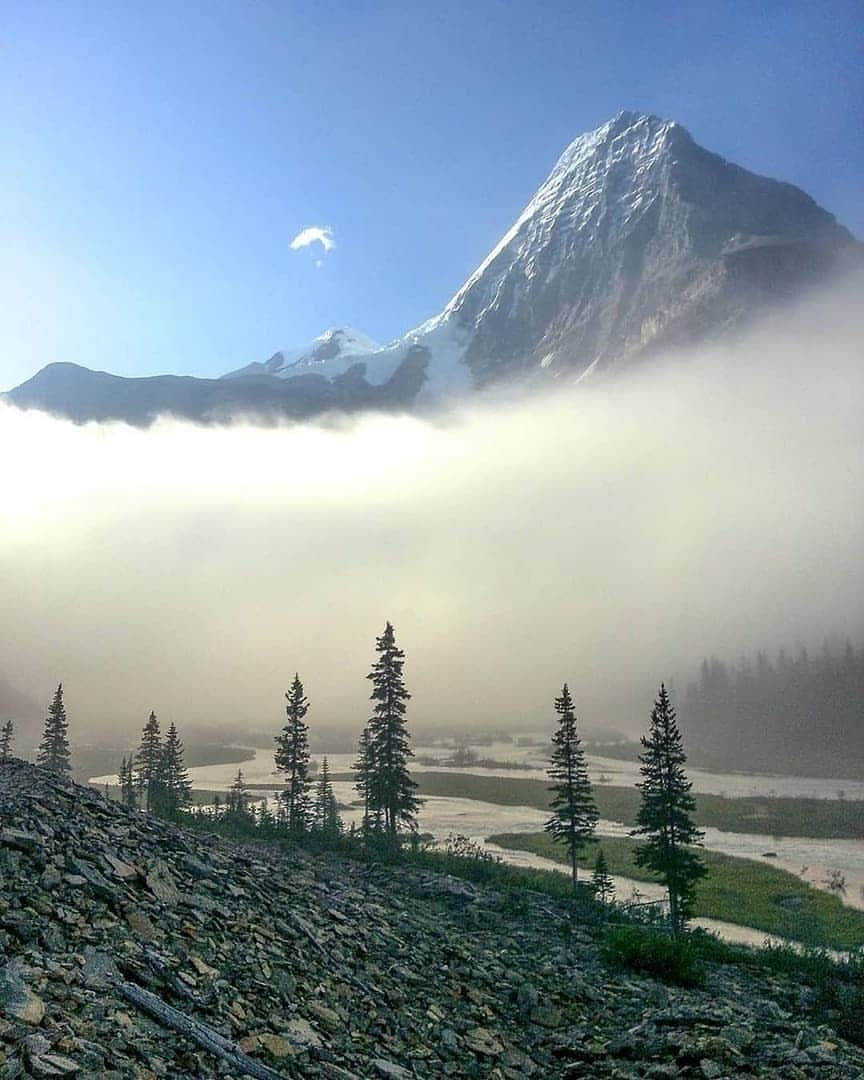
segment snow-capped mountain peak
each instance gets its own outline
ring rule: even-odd
[[[310,344],[278,350],[265,362],[254,362],[222,377],[231,378],[240,376],[265,374],[283,378],[289,378],[306,373],[316,373],[331,377],[342,374],[360,358],[379,351],[381,346],[365,334],[351,327],[330,327],[315,338]]]
[[[174,378],[127,380],[61,364],[50,366],[7,396],[26,407],[42,407],[81,419],[122,417],[145,423],[163,411],[205,419],[249,410],[268,415],[308,416],[329,408],[403,407],[409,401],[440,399],[510,378],[577,378],[640,361],[657,351],[709,340],[734,331],[778,301],[788,301],[810,285],[824,283],[835,270],[863,264],[862,246],[807,194],[791,185],[756,175],[700,147],[678,123],[642,113],[624,112],[572,141],[511,226],[439,313],[384,348],[351,326],[333,326],[306,345],[284,349],[215,381]]]
[[[825,259],[854,243],[848,233],[807,195],[792,186],[752,174],[699,147],[678,123],[646,114],[623,111],[600,127],[573,140],[512,226],[442,310],[407,337],[415,341],[442,340],[448,343],[441,364],[480,385],[515,373],[585,374],[599,365],[618,364],[661,344],[676,344],[735,323],[813,272],[823,273]],[[437,364],[434,347],[430,369],[434,376]]]
[[[611,193],[614,212],[626,216],[641,205],[648,170],[655,163],[674,129],[690,138],[674,121],[665,121],[651,115],[620,111],[616,117],[597,128],[574,139],[561,155],[549,175],[510,228],[438,315],[423,324],[419,331],[429,331],[460,311],[476,286],[488,275],[498,281],[514,263],[497,268],[496,261],[515,244],[527,277],[533,277],[537,269],[537,257],[555,227],[589,234],[592,224],[597,223],[603,204],[609,202],[606,178],[615,167],[622,173],[629,166],[630,181],[625,185],[628,190]],[[494,296],[496,289],[487,283],[487,291]],[[474,312],[474,319],[483,312]]]
[[[680,123],[643,113],[622,110],[611,120],[571,141],[512,225],[442,310],[391,345],[381,349],[348,329],[327,331],[306,350],[282,350],[265,365],[251,365],[240,373],[264,370],[286,377],[313,369],[329,375],[345,371],[349,357],[366,364],[368,379],[380,383],[391,377],[408,348],[425,348],[429,356],[424,396],[439,397],[517,374],[535,376],[585,375],[599,367],[618,365],[661,345],[675,345],[735,325],[773,299],[825,271],[825,263],[855,242],[833,218],[800,189],[747,172],[698,146]],[[346,333],[344,346],[334,339]]]

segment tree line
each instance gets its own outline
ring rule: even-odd
[[[805,648],[792,656],[782,649],[773,661],[762,651],[733,665],[712,657],[702,661],[698,677],[688,684],[682,707],[682,723],[701,765],[722,770],[741,768],[800,774],[858,775],[864,763],[864,647],[856,649],[848,642],[841,648],[826,645],[818,655],[810,655]]]
[[[643,751],[639,757],[642,780],[637,786],[642,794],[636,826],[630,835],[643,841],[635,849],[636,864],[657,873],[668,893],[670,922],[674,930],[682,930],[693,910],[696,883],[705,875],[705,866],[694,849],[704,837],[692,818],[695,803],[684,767],[686,759],[675,710],[663,683],[650,716],[649,732],[640,739]],[[583,744],[578,733],[574,702],[566,683],[554,703],[558,719],[549,769],[552,815],[544,827],[554,841],[563,845],[568,853],[574,892],[578,889],[578,859],[587,845],[594,842],[599,815],[593,795]],[[591,888],[596,898],[602,902],[611,901],[614,891],[601,847],[595,862]]]
[[[648,734],[641,739],[641,803],[633,836],[643,839],[636,850],[636,862],[658,874],[668,890],[672,927],[681,929],[692,912],[695,886],[706,870],[694,849],[703,838],[692,818],[695,805],[684,768],[686,758],[674,708],[663,684],[652,709]],[[409,694],[404,681],[405,653],[397,646],[394,628],[389,620],[375,642],[376,658],[367,677],[371,684],[371,714],[360,735],[357,759],[352,767],[363,810],[358,839],[398,848],[402,834],[417,835],[417,812],[421,804],[408,766],[413,753],[406,721]],[[272,811],[266,800],[254,804],[240,768],[223,801],[217,794],[213,807],[196,809],[196,818],[242,834],[283,835],[299,841],[310,835],[335,840],[345,832],[332,786],[328,760],[325,755],[316,781],[312,775],[307,716],[311,706],[298,672],[285,695],[286,720],[275,740],[274,762],[285,780]],[[549,767],[551,816],[544,827],[568,851],[573,887],[578,888],[578,858],[594,839],[599,818],[570,690],[566,683],[554,703],[557,720]],[[192,804],[192,788],[177,727],[172,721],[164,738],[155,712],[150,712],[136,753],[124,757],[118,777],[121,801],[129,809],[146,811],[176,821],[188,815]],[[70,772],[68,729],[61,683],[49,708],[37,763],[60,774]],[[614,892],[601,847],[595,862],[591,888],[600,901],[610,900]],[[0,761],[9,757],[13,729],[8,723],[0,732]]]
[[[404,652],[397,646],[394,628],[389,621],[375,643],[377,657],[367,678],[371,683],[371,715],[360,738],[358,759],[353,767],[364,808],[361,835],[396,843],[401,832],[416,832],[416,813],[420,803],[407,765],[413,755],[406,723],[407,703],[411,697],[404,684]],[[223,803],[220,798],[207,812],[238,829],[252,826],[282,832],[296,839],[314,831],[337,836],[343,828],[332,786],[328,762],[325,756],[317,780],[313,783],[306,717],[310,703],[297,673],[285,695],[286,722],[276,738],[275,765],[285,778],[274,812],[253,802],[240,769]],[[174,721],[163,738],[157,714],[151,710],[136,751],[123,758],[117,778],[123,805],[178,821],[192,806],[192,789],[184,759],[184,748]],[[61,775],[71,773],[71,756],[62,684],[59,684],[48,710],[37,760],[38,765]],[[10,720],[0,730],[0,761],[5,761],[12,753],[13,726]]]

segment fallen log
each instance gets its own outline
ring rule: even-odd
[[[276,1071],[248,1056],[233,1042],[206,1025],[187,1016],[161,1000],[157,995],[125,980],[116,979],[111,982],[112,989],[121,997],[161,1024],[191,1039],[206,1050],[227,1062],[236,1070],[257,1080],[288,1080],[285,1074]]]

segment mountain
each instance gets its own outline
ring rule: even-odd
[[[808,195],[791,185],[753,174],[700,147],[678,123],[639,113],[625,112],[572,142],[513,225],[440,313],[384,348],[350,327],[331,328],[309,345],[277,351],[269,360],[244,366],[217,380],[125,379],[54,364],[7,396],[14,404],[45,409],[78,419],[119,418],[142,423],[163,410],[198,420],[225,419],[238,412],[302,418],[327,409],[367,408],[376,399],[403,407],[418,398],[432,400],[513,378],[577,377],[623,367],[660,350],[706,341],[737,331],[778,302],[791,299],[847,267],[862,264],[861,245]]]
[[[737,965],[715,945],[706,987],[668,986],[603,959],[597,943],[606,930],[592,907],[507,884],[504,892],[442,873],[418,861],[389,865],[330,852],[311,853],[292,843],[233,842],[202,830],[184,829],[109,801],[101,794],[14,759],[0,766],[0,1076],[124,1080],[317,1077],[323,1080],[438,1080],[462,1077],[538,1080],[640,1076],[860,1077],[864,1053],[823,1024],[811,991],[789,964],[774,974],[752,963]],[[650,954],[643,936],[641,963],[650,968]]]
[[[753,174],[698,146],[680,124],[650,116],[621,111],[613,120],[572,142],[512,227],[440,313],[409,337],[417,342],[445,338],[456,345],[441,362],[452,367],[457,351],[462,380],[480,386],[514,373],[585,374],[595,369],[619,365],[654,349],[699,341],[742,324],[773,301],[794,296],[802,287],[820,280],[858,248],[849,233],[807,195],[793,186]]]
[[[330,378],[322,374],[308,372],[289,377],[272,374],[249,374],[241,377],[210,379],[166,375],[143,378],[126,378],[68,363],[52,363],[5,396],[16,407],[38,409],[79,422],[117,420],[146,427],[160,416],[175,416],[203,423],[223,422],[246,417],[269,423],[287,418],[301,420],[329,411],[353,412],[362,409],[398,409],[411,407],[424,380],[429,356],[420,344],[405,349],[393,371],[382,381],[373,385],[365,377],[363,363],[351,363],[343,372]]]
[[[327,329],[308,346],[285,349],[276,352],[264,363],[254,362],[228,374],[223,378],[233,378],[261,374],[272,375],[285,379],[309,372],[323,375],[331,378],[343,374],[356,362],[356,358],[380,352],[382,347],[359,331],[349,327]]]

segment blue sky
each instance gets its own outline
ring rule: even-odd
[[[749,168],[793,182],[807,190],[857,234],[863,236],[864,77],[861,3],[744,3],[364,2],[290,3],[285,0],[198,0],[107,3],[0,0],[0,388],[13,386],[52,360],[69,360],[127,375],[178,372],[212,376],[312,337],[330,324],[348,323],[385,342],[436,312],[498,239],[571,139],[626,107],[679,119],[700,143]],[[291,239],[307,226],[329,226],[336,245],[326,254],[318,243],[292,251]]]

